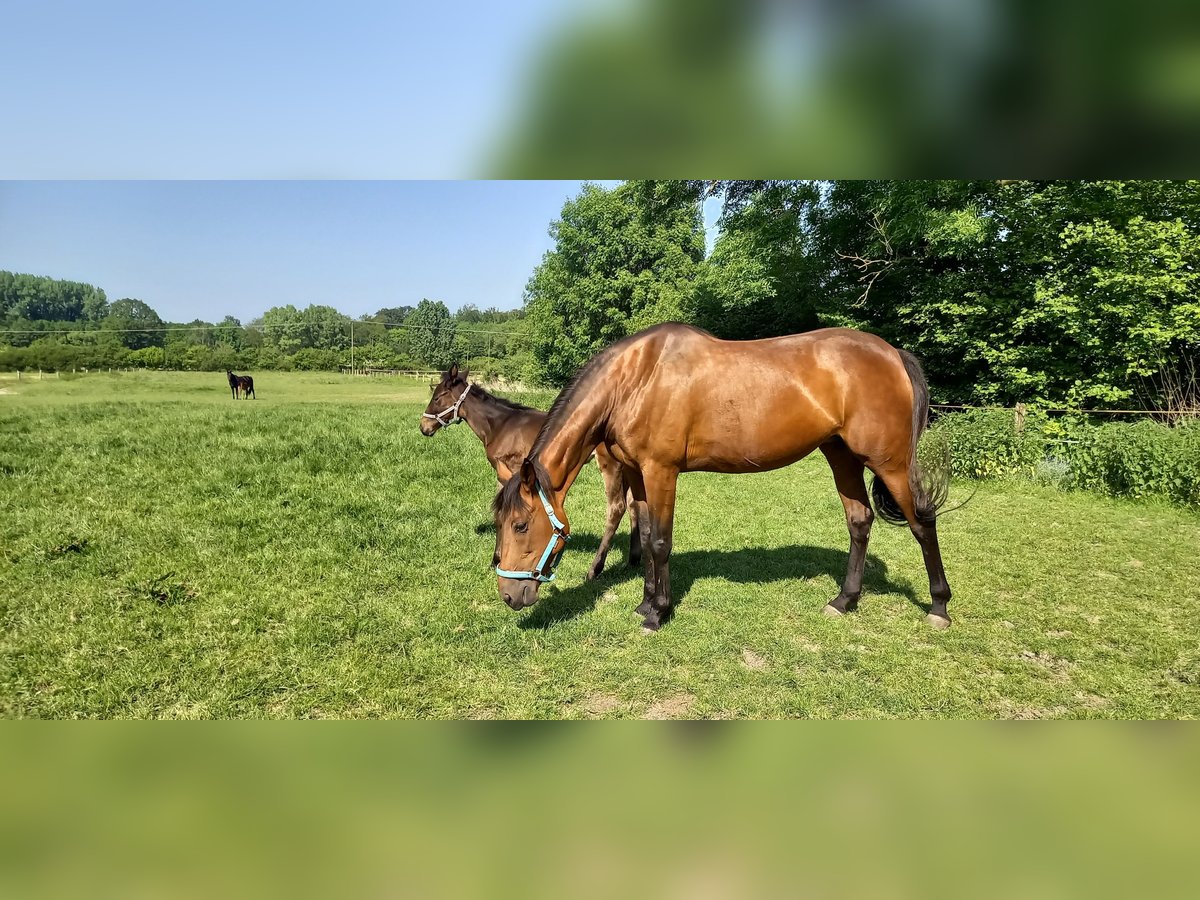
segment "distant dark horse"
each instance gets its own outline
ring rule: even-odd
[[[783,467],[819,448],[829,463],[844,507],[851,541],[847,572],[841,591],[824,609],[829,615],[842,615],[857,603],[861,591],[868,536],[876,513],[887,522],[907,523],[922,550],[933,602],[927,620],[936,628],[950,625],[946,606],[951,596],[937,540],[936,516],[947,495],[948,471],[942,466],[922,472],[916,449],[930,410],[927,384],[916,358],[873,335],[840,328],[754,341],[723,341],[688,325],[666,323],[621,340],[595,356],[556,399],[525,460],[495,499],[496,569],[500,595],[515,610],[533,605],[562,553],[570,528],[562,503],[592,449],[603,442],[617,462],[637,504],[645,573],[643,603],[637,608],[647,629],[656,631],[672,612],[668,561],[672,550],[677,475],[686,471],[757,472]],[[720,509],[722,521],[736,521],[752,510]],[[864,479],[864,468],[873,471],[874,512]]]
[[[238,376],[227,369],[227,377],[232,393],[234,399],[238,399],[238,392],[240,388],[243,393],[243,398],[253,397],[255,399],[253,378],[250,376]]]

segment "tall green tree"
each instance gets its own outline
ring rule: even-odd
[[[539,378],[561,386],[588,358],[613,341],[661,321],[693,317],[697,280],[703,263],[704,243],[699,188],[690,182],[631,181],[611,190],[588,183],[577,197],[567,202],[550,230],[556,246],[545,255],[526,287],[526,307]]]
[[[720,225],[721,232],[699,284],[694,321],[721,337],[742,339],[794,333],[820,327],[822,313],[828,311],[821,284],[825,269],[813,246],[812,218],[820,205],[820,188],[815,182],[741,182],[730,185]]]
[[[156,312],[145,302],[132,298],[124,298],[111,303],[102,324],[103,329],[119,332],[122,343],[131,350],[136,350],[151,346],[164,346],[165,334],[162,330],[164,323]]]
[[[453,362],[456,324],[444,302],[423,299],[405,321],[408,351],[424,364],[440,369],[446,368]]]

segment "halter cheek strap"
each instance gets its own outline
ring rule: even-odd
[[[553,570],[557,567],[566,546],[555,555],[552,550],[560,537],[564,542],[569,541],[571,536],[567,530],[567,526],[558,518],[542,487],[538,484],[538,495],[554,531],[535,568],[529,571],[517,571],[505,570],[498,566],[495,569],[497,576],[520,580],[535,580],[541,583],[552,582],[556,577]]]
[[[474,385],[469,383],[466,388],[453,405],[436,414],[432,414],[427,412],[422,414],[422,418],[428,418],[433,419],[444,427],[455,424],[463,420],[459,415],[459,411],[464,401]],[[451,416],[448,421],[442,418],[448,414]]]

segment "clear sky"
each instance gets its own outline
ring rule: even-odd
[[[104,289],[110,301],[126,297],[142,299],[168,321],[217,320],[228,314],[246,322],[275,305],[328,304],[355,318],[386,306],[415,305],[421,298],[440,299],[453,310],[467,304],[511,310],[521,305],[524,285],[552,243],[547,230],[566,200],[578,193],[580,182],[526,181],[395,181],[0,182],[0,269],[85,282]],[[706,204],[710,243],[717,204]]]

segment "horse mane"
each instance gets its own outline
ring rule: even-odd
[[[472,382],[474,385],[474,390],[485,398],[510,411],[514,412],[529,411],[539,411],[535,408],[496,395],[492,393],[479,384]]]
[[[553,403],[529,453],[529,458],[536,460],[539,453],[554,435],[567,415],[571,404],[577,394],[583,390],[593,375],[606,366],[613,356],[628,345],[655,332],[666,330],[684,330],[709,335],[702,329],[681,322],[664,322],[620,339],[611,344],[596,354],[575,373]]]
[[[536,480],[540,484],[550,484],[550,479],[537,455],[553,433],[552,429],[564,418],[571,401],[589,373],[593,372],[616,345],[614,344],[595,356],[575,373],[553,403],[541,428],[525,460],[533,466]],[[511,476],[494,498],[492,506],[495,514],[506,517],[515,512],[527,513],[530,509],[521,496],[522,472],[518,471]]]
[[[541,451],[557,432],[570,410],[572,402],[579,393],[586,389],[593,376],[606,367],[613,356],[635,340],[641,339],[652,332],[669,329],[684,329],[704,334],[708,333],[696,327],[676,322],[665,322],[623,338],[611,344],[596,354],[573,375],[551,406],[525,461],[532,464],[538,484],[550,484],[550,478],[539,457]],[[522,478],[520,472],[514,474],[495,497],[493,503],[493,512],[505,516],[517,510],[528,511],[528,507],[521,498],[520,489]]]

